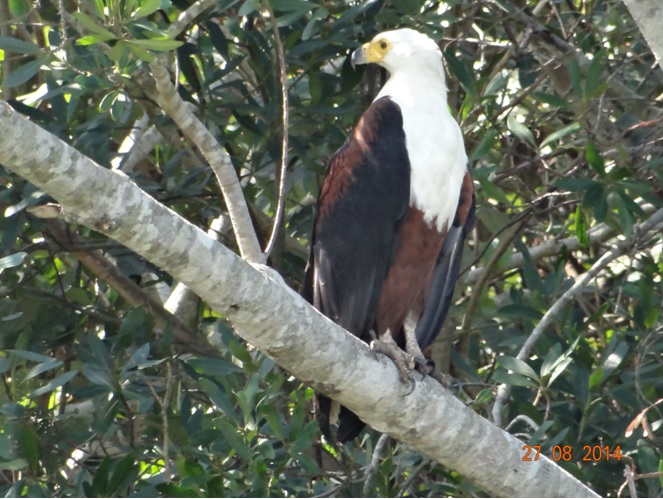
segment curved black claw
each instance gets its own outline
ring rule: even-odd
[[[428,360],[423,357],[414,357],[414,370],[421,374],[421,381],[428,375],[432,375],[435,370],[434,363]]]
[[[410,371],[408,378],[410,382],[411,385],[409,390],[404,396],[406,397],[413,393],[416,387],[417,382],[415,377],[413,373],[411,372]]]

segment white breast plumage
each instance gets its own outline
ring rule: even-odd
[[[411,167],[410,204],[424,212],[425,220],[432,225],[434,223],[440,232],[453,222],[459,199],[460,189],[466,171],[468,161],[460,128],[449,112],[446,97],[446,87],[443,74],[432,74],[430,78],[421,78],[421,72],[416,80],[404,72],[391,76],[376,99],[387,96],[399,105],[403,118],[403,124]],[[443,71],[441,64],[438,71]]]

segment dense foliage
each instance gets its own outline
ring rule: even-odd
[[[176,30],[176,18],[195,2],[188,0],[111,0],[44,2],[1,0],[2,99],[104,167],[122,170],[147,192],[195,224],[207,228],[226,212],[218,186],[206,162],[157,106],[145,76],[152,55],[166,53],[180,94],[232,157],[262,243],[268,240],[277,200],[283,128],[278,36],[285,54],[289,115],[285,218],[270,262],[295,289],[301,286],[315,197],[326,160],[339,145],[386,75],[373,68],[352,70],[347,56],[359,44],[383,29],[409,25],[440,40],[449,74],[450,104],[463,128],[477,193],[478,223],[466,250],[466,272],[453,313],[432,353],[437,364],[468,383],[460,395],[474,410],[491,419],[496,384],[512,385],[511,400],[502,415],[506,426],[536,451],[536,447],[602,495],[617,496],[626,470],[651,476],[632,480],[636,494],[662,496],[663,445],[661,441],[663,377],[663,247],[660,228],[639,234],[636,226],[663,205],[663,75],[623,5],[617,0],[526,1],[405,0],[357,2],[302,0],[221,0]],[[52,201],[30,184],[0,167],[0,357],[0,494],[14,496],[273,496],[318,495],[430,496],[483,494],[461,477],[392,440],[374,454],[379,435],[371,431],[339,451],[323,445],[313,415],[313,391],[236,337],[223,317],[193,299],[178,311],[178,317],[219,349],[206,356],[198,350],[172,349],[172,331],[145,306],[143,297],[165,301],[175,282],[159,269],[92,230],[41,217],[34,207]],[[632,242],[577,298],[565,304],[523,362],[515,357],[544,314],[604,253],[625,237]],[[226,245],[235,245],[223,223],[218,231]]]

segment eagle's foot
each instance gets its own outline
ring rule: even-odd
[[[421,374],[421,381],[428,375],[431,375],[436,370],[433,362],[426,359],[419,345],[413,328],[407,327],[407,324],[405,328],[405,346],[408,354],[413,357],[414,363],[414,370]]]
[[[429,375],[447,389],[451,389],[459,383],[459,381],[448,374],[440,372],[433,364],[432,369]]]
[[[436,375],[437,371],[433,362],[423,357],[414,356],[415,368],[416,371],[421,374],[421,380],[423,380],[426,376],[430,376],[437,380]]]
[[[398,370],[400,379],[404,383],[411,383],[411,388],[408,394],[414,390],[415,386],[415,381],[412,372],[416,366],[415,358],[411,355],[400,348],[398,346],[389,332],[383,334],[380,339],[372,341],[370,345],[373,352],[381,353],[391,359],[394,363]]]

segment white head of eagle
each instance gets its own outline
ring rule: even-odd
[[[351,59],[354,64],[375,63],[387,69],[390,77],[374,101],[387,96],[400,107],[411,170],[411,186],[410,199],[413,205],[423,211],[425,220],[436,225],[441,232],[453,219],[457,205],[460,185],[467,170],[467,158],[461,131],[448,109],[447,98],[447,88],[441,52],[437,44],[426,35],[408,28],[380,33],[354,52]]]
[[[391,74],[402,72],[431,72],[445,84],[444,70],[442,64],[442,54],[437,44],[429,37],[412,29],[406,28],[382,33],[353,53],[352,64],[376,63],[385,68]]]
[[[389,78],[373,102],[363,114],[345,143],[331,158],[319,195],[311,242],[311,249],[303,295],[321,312],[367,343],[375,337],[402,372],[407,364],[402,355],[420,358],[439,332],[450,305],[459,270],[463,242],[473,222],[474,206],[473,190],[461,130],[448,110],[446,83],[441,53],[436,43],[427,36],[410,29],[400,29],[379,34],[352,54],[352,64],[377,63],[388,70]],[[358,434],[364,423],[354,414],[344,407],[339,416],[338,441],[348,441]],[[320,394],[318,415],[322,429],[328,436],[335,413],[330,399]]]

